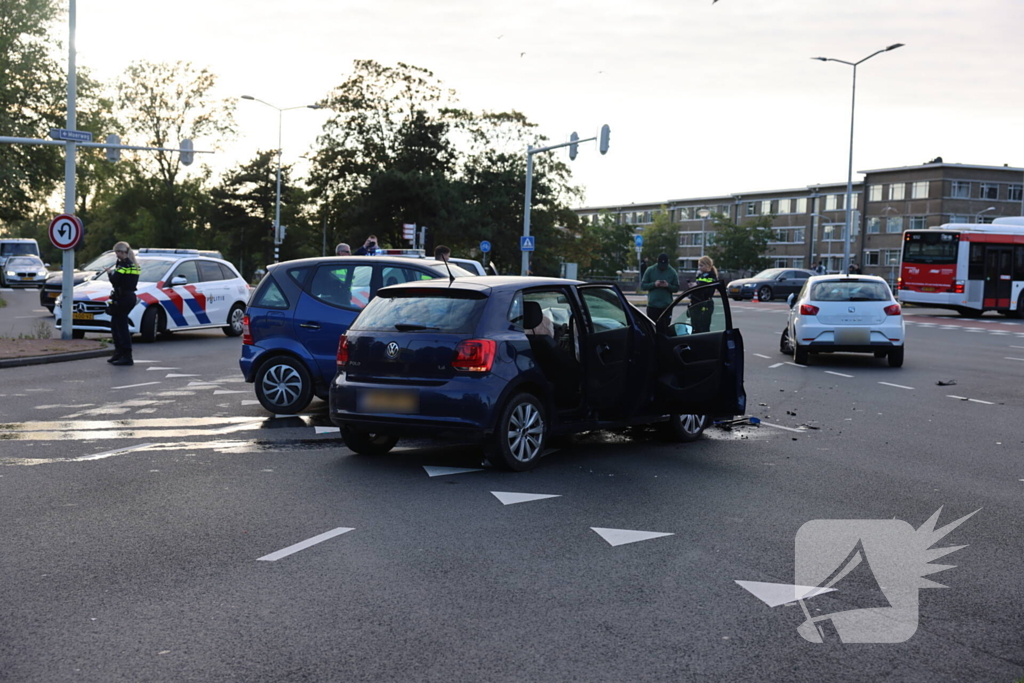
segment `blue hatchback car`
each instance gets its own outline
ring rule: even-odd
[[[302,411],[315,395],[326,400],[330,382],[336,372],[336,351],[339,338],[382,286],[441,278],[448,282],[450,272],[455,278],[472,277],[471,273],[456,266],[431,259],[373,256],[303,258],[272,265],[251,296],[243,323],[243,343],[239,363],[246,381],[254,384],[257,398],[267,410],[281,415]]]
[[[561,279],[525,277],[478,277],[451,281],[416,282],[382,289],[340,339],[337,350],[337,374],[330,388],[330,414],[348,448],[362,454],[387,453],[402,436],[449,438],[483,443],[493,464],[522,471],[536,466],[550,436],[657,423],[671,436],[684,442],[698,438],[711,417],[742,415],[746,401],[743,385],[743,344],[739,329],[734,329],[723,283],[695,287],[679,296],[655,324],[627,301],[617,287]]]

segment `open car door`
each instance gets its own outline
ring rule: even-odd
[[[733,327],[725,285],[721,282],[692,288],[682,293],[656,321],[656,341],[658,353],[657,396],[666,413],[723,416],[742,415],[745,411],[746,397],[743,385],[743,341],[739,330]]]

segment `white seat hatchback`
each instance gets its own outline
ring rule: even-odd
[[[905,328],[900,305],[895,299],[886,281],[879,277],[867,275],[825,275],[810,277],[799,293],[789,296],[790,311],[787,326],[782,336],[780,352],[793,355],[795,363],[807,365],[810,354],[840,352],[871,353],[878,358],[886,357],[890,366],[899,368],[904,362]]]

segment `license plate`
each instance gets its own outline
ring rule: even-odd
[[[869,343],[870,337],[870,330],[867,328],[858,327],[854,328],[839,328],[835,330],[835,343],[839,345],[865,345]]]
[[[921,291],[924,292],[934,292],[936,288],[932,287],[921,287]]]
[[[93,320],[95,316],[91,313],[80,313],[77,312],[73,313],[73,320]]]
[[[381,390],[362,390],[357,395],[357,408],[359,412],[374,413],[388,413],[413,414],[419,411],[418,394],[414,392],[397,390],[393,391]]]
[[[21,280],[24,281],[33,281],[36,279],[32,277],[22,277]]]
[[[56,299],[60,294],[60,292],[47,292],[47,297],[52,299]]]

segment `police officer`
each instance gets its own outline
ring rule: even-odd
[[[702,292],[696,292],[691,297],[691,303],[688,312],[690,316],[694,333],[709,332],[711,325],[711,320],[714,309],[713,290]],[[695,279],[695,287],[711,284],[718,282],[719,276],[712,259],[705,255],[698,260],[698,268]]]
[[[108,276],[112,288],[108,310],[110,314],[111,332],[115,349],[114,355],[107,361],[114,365],[123,366],[133,366],[131,335],[129,328],[129,314],[137,303],[136,290],[141,270],[133,251],[127,242],[121,241],[114,245],[114,250],[117,260]]]

